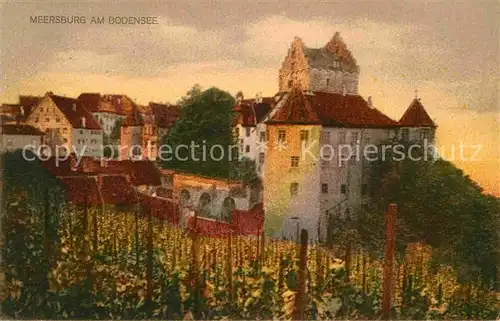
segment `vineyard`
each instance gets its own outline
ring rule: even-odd
[[[374,258],[363,252],[352,250],[346,254],[342,249],[307,243],[307,236],[301,244],[262,237],[231,236],[223,238],[202,237],[191,231],[183,230],[136,208],[90,208],[62,207],[58,220],[49,223],[43,214],[50,208],[31,208],[21,200],[27,196],[21,193],[8,200],[3,225],[5,239],[3,257],[8,264],[3,266],[4,287],[2,309],[4,314],[14,318],[36,317],[59,319],[284,319],[373,319],[381,317],[383,273],[383,258]],[[424,246],[416,244],[410,246],[404,259],[394,265],[393,276],[391,317],[401,319],[495,319],[500,308],[498,294],[481,289],[473,284],[459,285],[452,270],[445,266],[431,268],[428,263],[432,251]]]

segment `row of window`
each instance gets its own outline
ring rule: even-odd
[[[297,182],[294,182],[290,184],[290,194],[293,198],[294,197],[298,195],[298,188],[299,186]],[[325,194],[329,192],[329,185],[326,183],[322,183],[321,186],[321,193]],[[362,184],[361,189],[361,194],[363,195],[367,195],[368,188],[367,184]],[[346,194],[347,192],[347,185],[345,184],[341,184],[340,188],[341,192],[341,194]]]

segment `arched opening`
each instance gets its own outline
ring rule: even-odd
[[[191,198],[189,191],[188,191],[184,189],[182,190],[181,191],[179,197],[179,206],[181,209],[186,207],[189,206],[189,202]]]
[[[199,215],[202,216],[208,217],[211,213],[210,208],[211,198],[209,194],[207,193],[203,193],[200,197],[199,199],[198,206]]]
[[[225,221],[230,222],[232,218],[232,211],[235,207],[235,202],[233,198],[231,197],[226,197],[223,202],[221,214],[221,219]]]

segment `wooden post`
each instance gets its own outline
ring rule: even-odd
[[[192,241],[191,246],[191,269],[190,273],[191,283],[193,286],[193,290],[195,294],[194,314],[195,320],[201,319],[201,303],[200,305],[201,295],[199,277],[199,237],[197,231],[197,221],[198,211],[195,211],[194,222],[193,230],[189,233]]]
[[[97,209],[93,209],[92,213],[93,223],[93,250],[96,254],[98,250],[98,230],[97,213]]]
[[[304,316],[306,301],[306,289],[307,267],[307,262],[308,240],[308,233],[306,229],[302,229],[300,236],[300,250],[299,259],[298,282],[298,287],[297,291],[295,295],[294,309],[292,317],[292,320],[304,320]]]
[[[146,299],[146,303],[149,309],[153,308],[152,307],[153,283],[153,236],[152,215],[151,208],[146,208],[147,214],[147,221],[148,219],[147,226],[147,265],[146,278],[147,284]]]
[[[89,250],[88,242],[87,238],[88,226],[88,190],[85,190],[84,195],[83,221],[83,230],[82,236],[83,234],[82,255],[83,263],[85,267],[86,278],[85,287],[86,285],[86,290],[90,293],[92,286],[91,274],[92,266],[91,268],[92,260],[88,260]]]
[[[134,209],[135,219],[135,242],[136,244],[135,249],[136,263],[136,267],[139,268],[140,255],[139,252],[139,233],[138,228],[139,230],[138,223],[139,225],[138,214],[138,209],[136,205]]]
[[[349,283],[350,282],[351,264],[351,245],[350,241],[348,241],[345,252],[345,258],[344,256],[346,274],[345,277],[345,283]]]
[[[260,259],[259,270],[260,272],[262,268],[265,264],[265,258],[266,260],[265,251],[265,236],[263,230],[261,236],[260,234],[261,239],[260,246]]]
[[[229,291],[230,302],[233,302],[234,298],[233,281],[233,273],[232,269],[233,265],[232,258],[232,236],[233,235],[229,234],[227,246],[228,246],[227,265],[227,276]]]
[[[397,204],[389,204],[387,215],[386,240],[386,250],[384,264],[383,289],[382,300],[382,317],[386,320],[390,318],[391,310],[391,295],[393,283],[393,271],[395,243],[395,234],[396,220]]]
[[[367,293],[366,284],[366,255],[363,251],[362,254],[362,289],[363,293]]]

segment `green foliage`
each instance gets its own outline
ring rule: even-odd
[[[46,306],[50,300],[50,295],[48,291],[48,274],[57,257],[59,240],[59,215],[64,206],[64,191],[58,180],[54,178],[41,165],[38,159],[30,161],[24,159],[20,150],[2,155],[3,170],[2,175],[3,184],[2,189],[2,268],[4,279],[4,285],[10,289],[10,294],[2,303],[2,310],[14,316],[18,314],[34,317],[46,317]],[[32,158],[34,154],[28,153],[27,157]]]
[[[214,177],[229,178],[232,161],[237,158],[237,150],[230,147],[234,145],[234,138],[231,129],[233,116],[232,111],[235,101],[233,97],[228,93],[215,88],[211,88],[200,93],[197,89],[193,89],[188,98],[183,101],[179,119],[166,137],[164,143],[172,148],[172,153],[167,156],[172,156],[172,160],[166,160],[163,167]],[[222,148],[213,146],[221,146]]]
[[[372,203],[367,213],[361,213],[360,233],[364,238],[362,243],[367,247],[380,247],[383,243],[385,223],[385,214],[388,203],[394,202],[398,204],[397,239],[397,248],[400,253],[404,252],[406,245],[412,242],[423,242],[433,247],[434,260],[439,264],[449,264],[457,270],[463,282],[471,282],[480,279],[485,286],[495,282],[500,259],[498,251],[499,244],[498,225],[498,217],[500,210],[498,199],[484,194],[479,186],[451,163],[442,159],[413,161],[407,158],[401,161],[394,161],[391,155],[386,155],[385,161],[381,160],[372,164],[371,186],[372,194]]]

